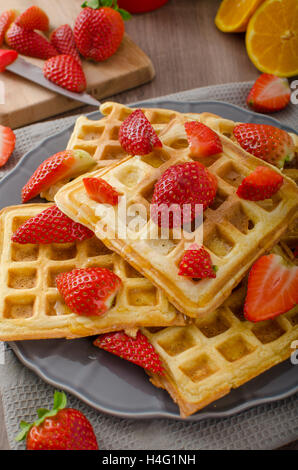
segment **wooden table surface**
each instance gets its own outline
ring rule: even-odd
[[[110,98],[123,103],[127,103],[203,86],[255,79],[259,74],[248,58],[245,48],[243,34],[224,34],[217,30],[214,24],[214,19],[220,0],[170,0],[168,4],[155,12],[136,16],[126,24],[126,30],[132,38],[151,58],[156,70],[156,77],[151,83]],[[0,396],[0,450],[9,448],[5,428],[1,398]],[[298,441],[284,448],[298,450]],[[83,112],[89,111],[85,106]]]

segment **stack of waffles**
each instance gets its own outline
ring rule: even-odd
[[[114,221],[118,218],[118,206],[105,207],[88,196],[83,181],[87,174],[70,181],[64,179],[41,194],[49,204],[29,204],[5,208],[0,214],[0,273],[1,285],[0,308],[0,340],[12,340],[83,337],[124,330],[134,338],[138,329],[146,337],[160,357],[164,371],[163,376],[149,372],[151,383],[167,390],[179,407],[181,416],[186,417],[287,358],[291,355],[293,342],[298,339],[298,307],[271,320],[253,323],[245,319],[243,309],[246,292],[246,276],[254,262],[264,254],[271,251],[280,255],[290,263],[297,263],[292,249],[297,246],[298,230],[297,217],[298,195],[297,187],[298,171],[294,163],[283,171],[284,181],[279,191],[269,199],[258,201],[241,200],[235,192],[242,180],[260,165],[260,160],[242,149],[232,136],[235,123],[212,114],[184,114],[164,109],[142,109],[163,145],[143,156],[129,156],[119,143],[119,126],[134,110],[116,103],[107,102],[100,107],[104,117],[96,122],[80,116],[66,149],[87,151],[98,164],[88,176],[103,179],[125,197],[127,208],[142,203],[147,216],[133,229],[125,225],[125,238],[115,233]],[[218,269],[215,278],[197,280],[178,275],[178,268],[187,246],[196,240],[201,227],[192,227],[186,235],[170,229],[166,240],[153,234],[159,229],[150,219],[150,204],[155,184],[168,168],[176,164],[192,161],[184,125],[188,121],[202,122],[215,131],[221,140],[223,152],[200,160],[216,178],[218,187],[214,202],[204,211],[203,244]],[[76,314],[67,307],[56,286],[56,275],[84,267],[106,267],[122,278],[122,286],[111,308],[101,316],[89,317]],[[42,245],[29,244],[21,245],[11,241],[12,234],[27,220],[51,206],[54,202],[70,219],[91,229],[95,237],[79,242]],[[298,155],[298,136],[292,135]],[[262,166],[271,166],[262,160]]]

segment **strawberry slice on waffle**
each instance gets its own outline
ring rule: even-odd
[[[101,178],[88,177],[90,178],[84,178],[83,181],[86,191],[89,197],[97,202],[105,204],[109,204],[114,206],[118,204],[119,193],[108,183]]]
[[[223,151],[221,142],[219,137],[214,131],[204,124],[196,121],[186,122],[185,127],[190,149],[190,156],[195,157],[205,157],[217,154]]]
[[[162,147],[162,143],[158,137],[153,127],[141,109],[137,109],[124,120],[120,127],[119,134],[119,141],[122,147],[128,154],[135,155],[145,155],[151,153],[153,149]]]
[[[257,201],[267,199],[272,197],[281,187],[283,183],[283,176],[278,173],[270,168],[262,166],[258,166],[253,172],[243,179],[236,192],[236,193],[240,198],[253,201]]]

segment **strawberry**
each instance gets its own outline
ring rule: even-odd
[[[216,267],[212,265],[212,261],[210,255],[203,246],[200,247],[196,244],[192,244],[185,252],[179,266],[179,275],[193,278],[197,279],[212,278],[216,278]]]
[[[55,49],[47,39],[40,34],[32,30],[27,29],[13,23],[9,28],[5,35],[5,40],[7,45],[11,48],[18,51],[20,53],[27,56],[39,58],[45,60],[58,54],[57,50]]]
[[[81,65],[81,61],[76,45],[72,29],[68,24],[64,24],[55,29],[51,34],[50,39],[51,43],[60,54],[64,54],[73,56]]]
[[[258,166],[253,172],[243,179],[236,192],[236,193],[240,198],[253,201],[257,201],[266,199],[270,198],[279,190],[283,183],[283,176],[278,173],[270,168],[262,166]]]
[[[5,127],[1,125],[0,126],[0,167],[2,167],[7,161],[11,155],[14,149],[16,140],[16,137],[13,131],[9,127]]]
[[[74,28],[74,35],[77,47],[79,51],[85,58],[97,61],[104,61],[113,55],[118,49],[122,41],[124,33],[124,22],[122,16],[126,19],[126,12],[118,9],[117,2],[108,2],[110,5],[116,3],[116,7],[104,6],[105,2],[102,0],[94,1],[87,1],[82,4],[83,9],[76,18]]]
[[[190,156],[195,157],[205,157],[216,154],[222,152],[222,145],[219,136],[211,129],[202,123],[195,121],[191,122],[185,122],[185,128],[186,132],[189,143],[190,151]]]
[[[142,13],[151,11],[156,9],[162,6],[169,1],[167,0],[142,0],[141,2],[138,0],[118,0],[118,4],[120,8],[124,8],[130,12],[131,13]]]
[[[292,309],[298,302],[298,266],[287,266],[282,257],[275,254],[271,254],[260,257],[253,265],[249,274],[248,281],[247,294],[244,307],[244,314],[246,319],[253,322],[257,322],[266,320],[282,314]]]
[[[8,65],[9,65],[17,59],[18,55],[17,51],[4,49],[0,49],[0,72],[3,72]]]
[[[64,299],[66,304],[71,310],[79,315],[88,316],[99,316],[105,313],[112,305],[114,299],[121,286],[122,282],[119,277],[107,268],[97,268],[75,269],[69,272],[62,273],[56,277],[57,288]]]
[[[38,418],[35,422],[31,424],[23,421],[20,423],[21,431],[16,438],[18,442],[26,439],[26,446],[27,450],[98,450],[97,440],[91,424],[84,414],[78,410],[66,407],[67,402],[66,395],[62,392],[55,391],[54,396],[54,405],[52,410],[48,410],[43,408],[37,410]]]
[[[274,75],[263,73],[256,81],[251,89],[247,98],[247,104],[253,109],[258,112],[265,113],[269,113],[279,111],[286,107],[290,101],[291,90],[287,79],[278,77]]]
[[[83,92],[86,88],[86,78],[83,70],[78,60],[71,55],[64,54],[62,55],[58,55],[47,60],[44,64],[43,69],[43,73],[46,78],[51,81],[57,85],[62,87],[70,91],[79,93]]]
[[[187,224],[196,218],[197,213],[196,208],[196,204],[203,204],[203,211],[211,204],[215,197],[217,189],[217,182],[216,177],[212,174],[200,162],[188,162],[180,164],[174,165],[167,169],[155,185],[151,204],[151,215],[155,223],[165,227],[169,222],[169,228],[181,226],[181,214],[183,211],[183,224]],[[189,205],[187,214],[183,205]]]
[[[235,126],[233,133],[239,145],[246,151],[261,159],[266,161],[279,168],[283,168],[285,162],[293,159],[295,155],[295,147],[292,137],[285,131],[270,125],[260,124],[251,124],[243,123]]]
[[[68,243],[85,240],[94,236],[93,232],[79,223],[72,221],[69,217],[62,213],[56,205],[53,205],[36,216],[31,218],[18,228],[18,230],[13,234],[12,239],[13,243],[26,244],[28,243],[35,244]]]
[[[164,371],[159,356],[152,345],[145,336],[139,330],[135,338],[128,336],[124,331],[102,334],[92,343],[97,347],[129,361],[139,366],[152,373],[159,375],[164,375]]]
[[[44,32],[49,30],[49,19],[45,12],[40,8],[35,5],[30,7],[24,12],[19,16],[15,22],[17,25],[30,30],[34,30],[36,29]]]
[[[70,177],[71,178],[83,173],[90,169],[96,163],[88,153],[82,150],[65,150],[54,155],[45,160],[37,169],[33,174],[22,190],[22,201],[25,202],[35,197],[43,191],[47,189],[52,185],[56,183],[62,179]]]
[[[19,14],[19,12],[18,11],[14,9],[10,9],[0,14],[0,46],[3,44],[4,38],[6,32],[10,26],[15,20]]]
[[[124,120],[120,127],[119,134],[119,141],[124,150],[131,155],[145,155],[150,153],[156,148],[162,147],[162,144],[151,124],[141,109],[137,109]]]
[[[84,178],[83,181],[87,193],[90,198],[100,203],[113,205],[114,206],[118,204],[118,200],[119,194],[111,185],[104,180],[100,178]]]

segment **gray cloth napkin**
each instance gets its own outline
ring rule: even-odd
[[[216,419],[208,419],[198,422],[183,422],[166,419],[138,420],[121,419],[103,414],[94,410],[76,398],[68,394],[68,406],[80,409],[90,420],[95,430],[100,448],[108,450],[125,449],[138,450],[161,449],[186,450],[221,449],[273,449],[298,439],[298,394],[279,401],[258,406],[228,418]],[[0,367],[0,386],[2,394],[8,437],[12,449],[24,449],[24,444],[17,444],[14,439],[18,431],[19,423],[22,419],[32,421],[36,416],[36,409],[42,407],[51,407],[54,388],[43,381],[20,363],[8,345],[5,346],[5,362]],[[33,148],[39,141],[64,129],[74,122],[77,116],[69,117],[32,125],[15,131],[18,140],[13,156],[0,172],[0,179],[13,168],[24,153]],[[252,83],[233,83],[191,90],[170,95],[164,98],[178,101],[219,100],[246,107],[245,100]],[[284,110],[274,115],[280,121],[298,130],[297,114],[297,106],[291,104]]]

